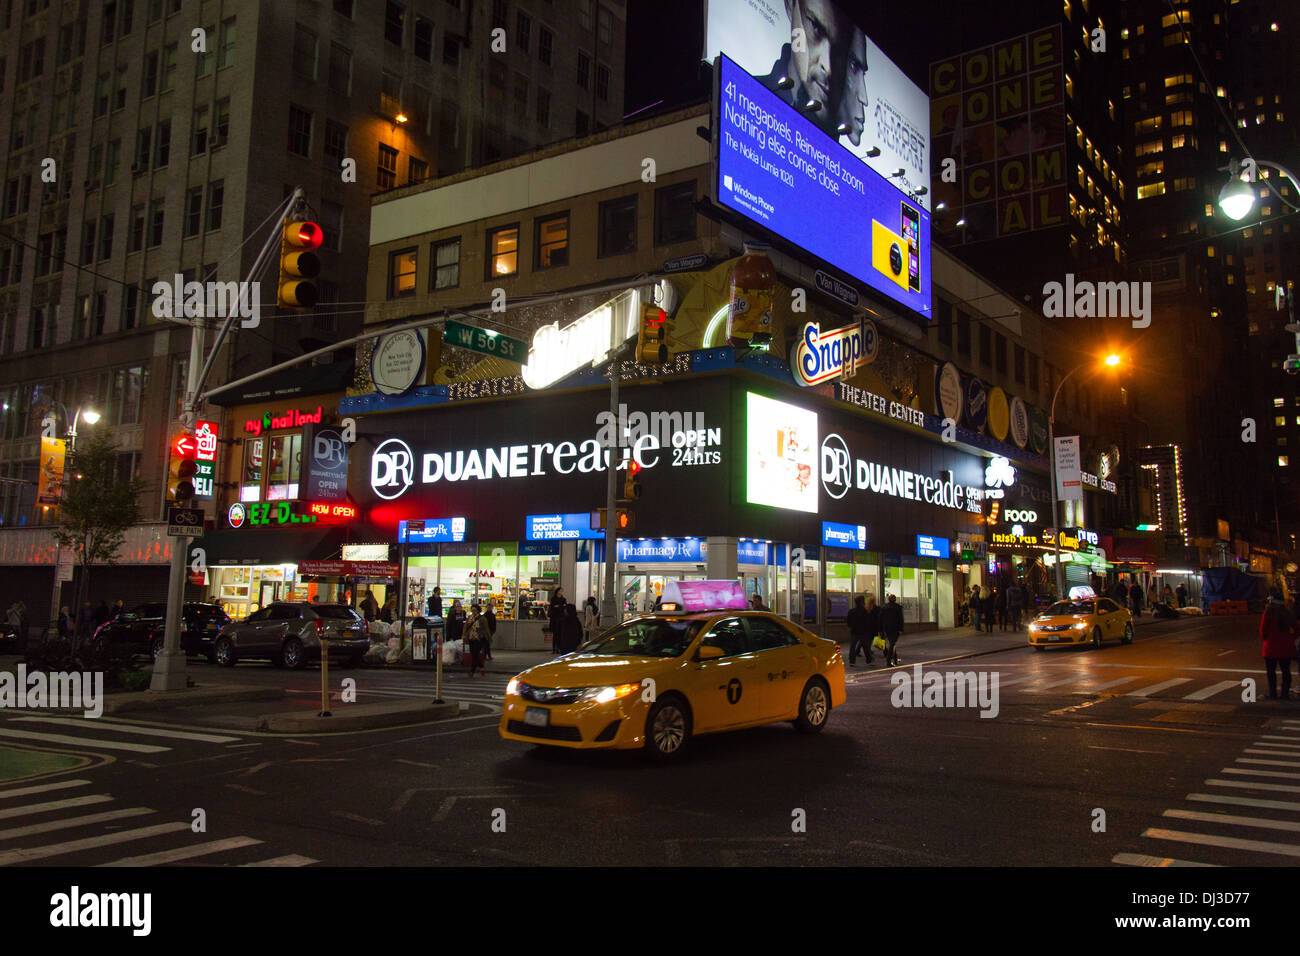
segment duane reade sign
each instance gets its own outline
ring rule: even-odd
[[[545,388],[582,368],[601,364],[611,351],[637,333],[642,297],[638,289],[629,289],[562,328],[556,322],[536,330],[521,374],[525,384],[534,389]]]

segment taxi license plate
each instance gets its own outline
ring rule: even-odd
[[[528,725],[543,727],[549,725],[549,711],[543,708],[533,707],[527,707],[524,716],[524,723]]]

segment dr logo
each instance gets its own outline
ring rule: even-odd
[[[732,678],[726,686],[726,695],[729,703],[734,704],[738,703],[742,695],[743,689],[741,682],[736,678]]]
[[[821,451],[822,484],[828,495],[835,499],[841,499],[851,487],[851,475],[850,454],[842,437],[832,432],[823,440]]]
[[[371,460],[371,487],[377,495],[387,501],[400,497],[413,484],[413,456],[408,445],[400,439],[392,438],[380,444],[373,454]]]

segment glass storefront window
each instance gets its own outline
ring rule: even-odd
[[[302,434],[295,434],[269,438],[270,461],[268,470],[267,501],[275,500],[296,499],[298,495],[298,485],[302,440]]]
[[[826,567],[826,593],[824,603],[828,621],[843,621],[853,603],[853,566],[852,562],[828,561]]]
[[[859,558],[854,563],[854,592],[858,595],[875,595],[878,603],[880,599],[880,568],[876,561],[867,558],[867,563],[863,563],[863,559]]]
[[[479,544],[478,597],[485,610],[489,604],[498,620],[514,619],[517,596],[516,568],[518,548],[516,542],[495,542]]]
[[[241,483],[241,501],[260,501],[264,459],[265,438],[246,438],[244,445],[244,464],[243,477]]]
[[[547,619],[549,602],[559,584],[559,557],[558,548],[554,554],[544,555],[521,555],[519,559],[519,619]],[[565,595],[572,601],[575,595]]]

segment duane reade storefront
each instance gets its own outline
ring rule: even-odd
[[[671,377],[620,387],[625,456],[613,455],[621,492],[627,460],[640,464],[641,497],[631,506],[635,526],[619,537],[617,590],[626,614],[646,610],[667,580],[678,578],[743,578],[748,592],[810,627],[841,623],[855,593],[896,594],[912,624],[953,625],[957,594],[970,582],[961,572],[960,544],[983,528],[985,458],[872,419],[835,399],[794,387],[782,362]],[[536,393],[494,401],[449,401],[379,413],[372,398],[360,418],[349,486],[366,539],[391,541],[404,553],[411,613],[439,586],[447,608],[452,596],[494,605],[503,647],[544,647],[544,609],[557,586],[576,604],[603,592],[604,534],[591,528],[590,513],[605,506],[609,391],[595,388],[578,392]]]

